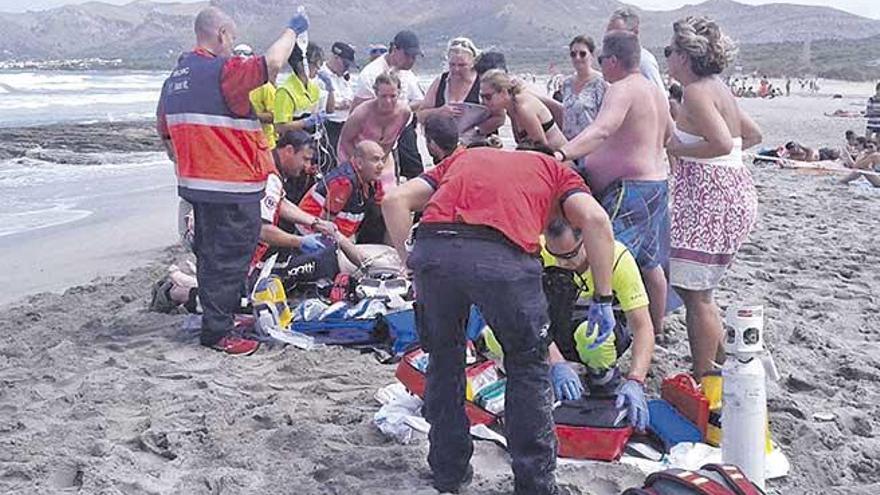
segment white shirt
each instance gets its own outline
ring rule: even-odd
[[[653,83],[666,95],[666,89],[661,76],[658,63],[656,57],[648,50],[643,47],[642,46],[640,58],[640,71],[647,79]]]
[[[349,108],[343,109],[338,109],[333,113],[328,115],[327,119],[332,122],[343,123],[346,121],[349,115],[349,111],[354,95],[352,83],[343,76],[336,75],[325,63],[319,71],[328,75],[334,90],[335,102],[337,106],[341,104],[346,104]],[[322,94],[323,108],[326,108],[326,88],[322,80],[318,79],[316,84],[321,88]]]
[[[391,68],[386,59],[386,56],[381,56],[362,69],[358,76],[355,86],[355,97],[363,99],[372,99],[376,96],[373,90],[373,85],[377,77],[383,73],[389,71]],[[401,70],[396,72],[401,82],[401,90],[399,95],[399,99],[411,104],[424,100],[424,93],[418,83],[418,79],[411,70]]]
[[[275,224],[276,213],[285,195],[282,179],[277,173],[271,173],[267,176],[264,196],[260,202],[261,218],[265,223],[271,224]]]

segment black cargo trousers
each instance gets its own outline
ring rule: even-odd
[[[195,226],[195,235],[193,249],[197,259],[197,275],[199,299],[203,309],[202,326],[200,340],[203,345],[212,346],[234,329],[233,315],[241,306],[241,299],[245,293],[245,284],[248,270],[258,242],[261,227],[260,202],[256,200],[238,203],[193,202]]]
[[[552,417],[552,392],[547,361],[547,307],[542,288],[540,261],[509,241],[497,230],[460,224],[423,224],[418,229],[414,250],[407,263],[413,269],[417,300],[417,324],[421,345],[429,354],[424,414],[431,426],[428,461],[433,473],[435,485],[456,483],[464,477],[473,451],[468,419],[465,413],[465,328],[471,304],[476,304],[504,350],[504,363],[507,375],[504,421],[512,460],[516,494],[533,495],[555,494],[556,441]]]

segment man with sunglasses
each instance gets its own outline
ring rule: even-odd
[[[551,322],[550,331],[553,342],[548,351],[555,396],[561,400],[578,400],[585,392],[581,380],[569,363],[578,362],[586,366],[587,394],[595,396],[617,396],[617,407],[626,407],[631,425],[641,431],[645,430],[649,420],[644,384],[654,347],[653,328],[648,308],[649,302],[635,258],[622,243],[615,241],[613,267],[611,283],[614,299],[616,325],[612,334],[604,341],[597,344],[597,337],[585,323],[595,290],[595,284],[584,244],[584,234],[562,218],[554,219],[545,231],[545,244],[541,254],[545,269],[545,289]],[[633,350],[629,372],[624,377],[617,365],[618,360],[631,346]]]
[[[521,495],[556,495],[555,473],[556,445],[552,415],[553,394],[547,361],[548,323],[546,301],[542,294],[542,268],[538,259],[541,232],[552,216],[563,215],[589,236],[583,239],[596,284],[596,300],[587,319],[598,333],[610,333],[615,325],[611,304],[611,268],[614,241],[607,216],[574,170],[543,154],[529,151],[510,151],[485,147],[457,150],[419,178],[406,182],[387,195],[382,209],[391,239],[404,262],[408,255],[405,246],[412,224],[412,212],[423,211],[408,265],[413,271],[417,301],[416,310],[420,343],[429,354],[424,415],[431,425],[428,460],[436,490],[456,493],[471,480],[473,471],[469,464],[473,449],[464,404],[465,324],[472,305],[476,305],[502,346],[507,377],[505,420],[514,476],[514,493]],[[427,139],[445,141],[427,133]]]
[[[614,31],[605,35],[599,62],[605,78],[610,84],[595,121],[556,153],[558,159],[571,160],[585,157],[584,171],[588,183],[611,218],[616,238],[631,251],[640,267],[650,301],[650,310],[655,333],[661,334],[667,293],[666,279],[663,268],[669,228],[667,170],[664,160],[664,146],[672,132],[673,126],[665,94],[657,90],[639,71],[640,47],[637,36],[627,31]]]
[[[341,131],[349,115],[354,96],[350,73],[351,68],[356,68],[355,59],[355,50],[351,45],[338,41],[331,46],[331,56],[318,71],[319,85],[322,90],[334,92],[335,99],[333,112],[327,115],[324,125],[327,133],[327,143],[330,151],[328,154],[329,168],[334,168],[337,164],[336,152]]]

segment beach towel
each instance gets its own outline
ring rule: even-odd
[[[682,158],[673,169],[673,187],[671,208],[670,265],[670,282],[673,286],[690,290],[707,290],[715,288],[741,245],[746,240],[756,221],[757,215],[757,197],[750,171],[740,162],[727,165]]]

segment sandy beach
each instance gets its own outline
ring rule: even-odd
[[[372,356],[334,347],[310,351],[265,346],[252,357],[234,358],[197,346],[197,336],[180,329],[185,316],[148,313],[151,284],[180,252],[173,246],[176,204],[172,178],[132,196],[98,200],[90,218],[0,239],[0,272],[4,273],[2,300],[0,311],[0,454],[0,493],[248,494],[253,493],[330,494],[430,494],[425,441],[403,446],[383,437],[373,425],[376,389],[393,381],[394,366],[378,364]],[[789,477],[769,482],[769,494],[880,494],[880,263],[876,231],[880,214],[880,191],[861,183],[840,187],[832,176],[752,166],[760,201],[759,225],[739,255],[718,294],[720,304],[755,302],[765,304],[767,340],[783,379],[768,388],[771,430],[793,466]],[[740,101],[763,128],[766,147],[794,139],[811,146],[840,144],[845,130],[864,131],[863,119],[834,119],[822,115],[838,108],[859,109],[861,98],[798,97]],[[638,469],[620,464],[591,463],[558,468],[559,484],[574,494],[616,494],[644,479]],[[493,444],[478,443],[474,461],[476,476],[466,494],[503,494],[513,490],[507,460]],[[656,350],[648,383],[655,394],[661,377],[689,368],[684,318],[680,311],[667,319],[668,346]],[[832,421],[814,420],[815,413],[832,413]],[[141,185],[157,176],[136,179]]]

